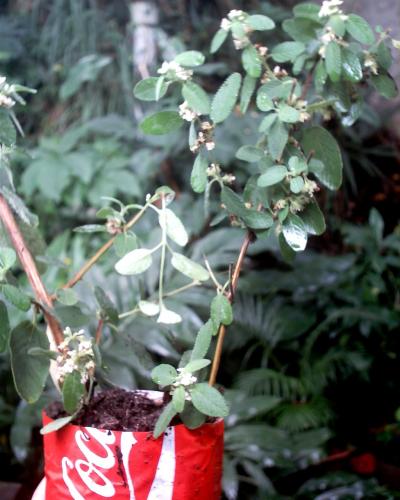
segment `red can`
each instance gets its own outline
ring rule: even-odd
[[[59,430],[44,436],[45,477],[34,496],[33,500],[87,500],[105,498],[137,500],[220,500],[221,492],[224,423],[221,419],[213,423],[209,423],[191,431],[181,424],[167,428],[163,436],[155,440],[150,432],[133,432],[100,430],[95,428],[75,426],[70,424]],[[52,420],[45,415],[44,425]]]

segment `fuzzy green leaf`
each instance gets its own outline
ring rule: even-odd
[[[262,65],[261,58],[256,48],[252,45],[247,45],[242,52],[242,64],[247,74],[253,78],[257,78],[261,76],[262,70]]]
[[[168,386],[172,384],[175,380],[178,375],[177,371],[173,366],[166,364],[160,364],[153,369],[151,373],[152,380],[157,384],[161,386]]]
[[[180,219],[176,215],[173,211],[167,208],[159,214],[159,223],[161,228],[164,228],[164,224],[166,227],[167,236],[180,246],[185,246],[188,241],[188,235],[184,226]]]
[[[285,220],[282,226],[282,232],[285,239],[288,245],[296,252],[304,250],[306,246],[307,242],[307,233],[305,225],[302,220],[299,216],[293,214],[289,214]]]
[[[114,325],[118,325],[119,321],[118,311],[110,298],[106,292],[100,287],[96,286],[94,290],[96,299],[100,307],[101,311],[101,318],[105,321]]]
[[[197,193],[202,193],[205,191],[207,184],[207,175],[208,161],[200,152],[196,157],[194,162],[190,180],[193,191]]]
[[[140,127],[141,131],[146,134],[151,135],[161,135],[169,133],[178,129],[183,125],[184,122],[177,111],[161,111],[147,117],[141,122]]]
[[[194,373],[210,365],[210,360],[206,359],[197,359],[189,362],[184,368],[184,372]]]
[[[72,415],[76,412],[80,404],[81,399],[85,391],[84,386],[81,381],[81,374],[75,370],[66,376],[62,386],[62,395],[64,408],[66,412]]]
[[[70,416],[63,417],[55,420],[49,423],[40,430],[40,434],[44,435],[49,433],[54,432],[64,427],[68,424],[74,419],[75,415],[68,415]]]
[[[121,258],[129,252],[136,249],[138,246],[138,241],[136,235],[129,233],[124,232],[117,235],[114,241],[114,247],[116,255]]]
[[[267,16],[263,15],[250,15],[246,20],[247,24],[254,30],[262,31],[269,30],[273,29],[275,26],[275,24],[273,20]]]
[[[59,289],[56,293],[56,297],[59,302],[65,305],[70,306],[76,304],[78,301],[78,297],[76,293],[73,289]]]
[[[154,438],[157,438],[163,434],[167,428],[170,423],[177,413],[173,404],[171,400],[165,407],[159,417],[155,426],[153,434]]]
[[[353,82],[357,82],[361,80],[363,76],[362,68],[361,63],[357,55],[347,49],[342,49],[343,64],[342,68],[345,76],[349,80]]]
[[[377,91],[384,97],[388,99],[392,99],[398,95],[398,89],[396,83],[389,74],[381,74],[377,75],[372,75],[371,80],[372,84]]]
[[[305,226],[306,230],[309,234],[316,235],[320,235],[324,233],[326,229],[326,225],[325,223],[324,216],[317,203],[313,201],[314,202],[309,203],[301,213],[300,216]]]
[[[218,51],[226,39],[228,35],[228,31],[221,29],[219,29],[215,34],[213,37],[211,44],[210,50],[211,54],[213,54]]]
[[[240,96],[240,109],[242,114],[246,113],[256,86],[257,79],[250,76],[251,75],[246,74],[244,78]]]
[[[279,106],[278,111],[278,116],[281,121],[287,123],[295,123],[299,121],[300,119],[300,112],[296,109],[295,108],[284,103]]]
[[[152,262],[151,250],[145,249],[135,249],[127,254],[118,261],[115,265],[115,270],[119,273],[123,275],[131,275],[140,274],[147,270],[151,266]]]
[[[173,393],[172,400],[173,405],[176,412],[179,413],[183,411],[184,410],[185,402],[185,390],[183,386],[180,386],[176,387]]]
[[[220,324],[228,325],[232,323],[233,319],[233,314],[232,307],[227,297],[223,294],[219,294],[215,296],[211,303],[211,317],[214,323],[219,325]]]
[[[304,186],[304,181],[302,177],[300,176],[299,176],[292,178],[290,181],[290,188],[291,192],[296,194],[300,193]]]
[[[186,51],[181,53],[176,56],[174,60],[179,64],[182,66],[187,67],[195,67],[203,64],[205,60],[205,57],[201,52],[193,50],[189,50],[191,51]]]
[[[156,92],[157,85],[161,77],[150,77],[142,80],[137,83],[134,88],[134,96],[139,99],[143,101],[155,101],[164,96],[167,93],[168,86],[163,79],[161,86],[159,90],[159,95],[157,99]]]
[[[339,81],[341,73],[342,67],[341,47],[335,42],[331,42],[326,46],[325,63],[327,73],[332,81],[335,82]]]
[[[221,123],[230,115],[236,103],[241,84],[241,75],[238,73],[234,73],[228,77],[220,87],[215,95],[211,105],[211,111],[210,116],[214,123]]]
[[[319,14],[320,8],[320,6],[313,3],[301,3],[295,6],[294,5],[293,12],[295,17],[305,18],[320,22]]]
[[[375,40],[375,36],[373,31],[369,24],[365,19],[358,15],[354,14],[350,14],[346,22],[346,29],[349,34],[356,40],[361,43],[369,45],[373,44]]]
[[[4,302],[0,301],[0,353],[4,352],[7,347],[10,335],[10,327],[8,313],[7,308]]]
[[[258,178],[257,185],[261,187],[266,187],[274,185],[280,182],[287,176],[288,172],[287,168],[283,166],[274,166],[267,169],[267,171]]]
[[[268,145],[269,151],[273,159],[278,160],[280,159],[286,146],[289,136],[288,131],[285,125],[281,121],[277,119],[271,126],[269,130],[268,139]]]
[[[297,57],[305,51],[305,45],[300,42],[291,41],[287,42],[284,42],[277,45],[272,49],[271,54],[272,57],[276,62],[281,63],[290,61],[294,61]]]
[[[196,337],[195,343],[191,355],[191,360],[199,359],[203,359],[207,353],[211,343],[211,340],[215,330],[214,322],[210,318],[200,329]]]
[[[229,409],[225,400],[218,390],[208,385],[208,383],[200,383],[195,385],[190,389],[190,393],[194,407],[202,413],[208,416],[215,417],[224,417],[228,415]]]
[[[172,257],[171,262],[172,266],[180,272],[193,280],[200,281],[206,281],[210,278],[209,273],[204,267],[181,254],[175,252]]]
[[[197,84],[191,81],[187,81],[182,88],[182,94],[183,98],[187,101],[189,107],[197,113],[203,115],[210,114],[210,101],[208,96],[206,92]]]
[[[255,146],[248,145],[242,146],[241,146],[236,153],[235,157],[243,161],[250,162],[250,163],[259,161],[264,155],[264,153],[262,149]]]
[[[7,111],[3,109],[0,109],[0,143],[7,147],[13,146],[16,142],[17,135],[16,130]]]
[[[2,287],[2,291],[6,299],[13,305],[18,309],[25,312],[29,310],[31,306],[31,302],[29,297],[23,292],[18,288],[12,285],[8,284],[4,284]]]

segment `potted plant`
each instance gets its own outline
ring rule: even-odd
[[[10,348],[13,376],[18,393],[30,403],[38,399],[50,374],[63,402],[49,407],[44,414],[45,478],[36,497],[79,498],[117,497],[122,498],[219,498],[222,466],[223,420],[229,410],[222,393],[215,386],[227,327],[233,320],[232,305],[246,254],[253,240],[266,238],[280,250],[285,260],[293,260],[295,253],[305,249],[309,235],[321,235],[325,229],[325,220],[315,197],[322,186],[335,191],[342,181],[342,160],[338,143],[323,124],[330,122],[350,126],[367,110],[364,95],[370,83],[387,99],[396,96],[396,85],[388,73],[391,63],[390,42],[397,48],[400,44],[380,29],[376,34],[362,17],[343,13],[340,0],[326,0],[320,6],[312,3],[298,4],[293,10],[293,17],[284,21],[282,28],[291,40],[268,48],[263,42],[265,33],[275,29],[275,22],[267,16],[231,10],[211,42],[211,54],[217,53],[227,38],[232,38],[242,70],[228,75],[212,97],[196,81],[196,69],[206,61],[203,53],[189,50],[162,64],[156,77],[145,78],[133,90],[137,99],[162,102],[163,96],[182,94],[183,103],[171,110],[168,99],[163,109],[145,118],[140,126],[142,133],[160,135],[175,131],[188,122],[188,143],[195,157],[190,181],[195,193],[205,193],[206,204],[215,195],[221,199],[209,212],[214,224],[225,223],[244,229],[244,237],[236,260],[222,284],[208,263],[194,262],[181,252],[190,239],[184,226],[173,210],[174,192],[168,187],[160,187],[140,205],[111,200],[97,214],[104,224],[85,226],[80,231],[104,231],[111,237],[68,282],[53,293],[47,292],[18,220],[30,224],[33,218],[13,189],[8,160],[15,143],[13,106],[26,88],[1,82],[0,93],[3,170],[9,175],[0,192],[0,217],[11,244],[0,249],[2,292],[4,299],[24,312],[34,309],[33,321],[22,321],[10,331],[6,302],[0,303],[2,348]],[[162,392],[99,391],[96,386],[96,367],[100,367],[102,330],[106,324],[116,329],[119,318],[137,314],[154,317],[156,322],[173,325],[182,319],[168,304],[168,297],[204,283],[211,283],[216,293],[210,304],[210,317],[198,332],[193,349],[184,353],[178,367],[160,363],[152,372],[152,379]],[[120,257],[113,262],[116,273],[134,277],[159,264],[157,296],[140,298],[132,311],[118,312],[106,292],[97,287],[93,290],[100,310],[94,335],[73,328],[66,318],[78,313],[75,286],[112,246]],[[258,126],[259,136],[255,144],[238,144],[235,172],[226,171],[218,161],[220,137],[230,118],[237,119],[250,112]],[[132,229],[141,218],[155,214],[159,230],[159,241],[149,249],[138,241]],[[18,258],[35,294],[30,298],[17,286],[11,272]],[[164,291],[167,265],[191,280],[184,286],[168,292]],[[48,328],[44,331],[42,317]]]

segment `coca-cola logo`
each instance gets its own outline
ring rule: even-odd
[[[142,493],[135,493],[135,474],[141,474],[142,470],[132,471],[131,456],[138,442],[132,432],[115,432],[99,430],[94,428],[86,428],[75,431],[74,440],[82,456],[67,457],[63,455],[61,459],[62,478],[69,493],[74,500],[85,500],[87,490],[100,497],[111,498],[117,495],[117,488],[123,484],[124,488],[129,488],[129,500],[167,500],[172,499],[176,463],[175,456],[175,434],[174,429],[170,428],[163,438],[161,451],[148,495],[144,497]],[[117,449],[121,455],[115,454]],[[121,479],[116,482],[116,477]]]

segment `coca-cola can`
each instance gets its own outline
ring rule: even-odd
[[[207,423],[194,430],[190,430],[182,424],[169,427],[161,438],[154,439],[151,432],[133,432],[102,430],[91,427],[83,427],[69,424],[60,430],[44,435],[45,477],[34,495],[33,500],[85,500],[105,498],[137,500],[218,500],[221,496],[224,421],[220,419],[212,423]],[[52,420],[44,414],[44,425]]]

